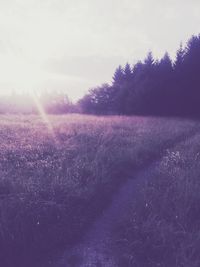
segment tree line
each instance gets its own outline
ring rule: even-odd
[[[182,43],[176,53],[176,57],[172,61],[167,51],[161,59],[155,59],[150,51],[143,61],[139,61],[132,66],[128,62],[124,67],[120,66],[115,70],[111,84],[104,84],[98,87],[90,89],[87,94],[76,103],[72,103],[65,93],[57,92],[52,93],[48,92],[44,92],[35,99],[33,95],[12,93],[12,95],[0,96],[0,113],[13,113],[38,114],[38,103],[43,108],[44,112],[52,114],[74,113],[81,113],[103,115],[147,115],[170,116],[200,116],[200,35],[191,37],[184,47]]]
[[[185,47],[181,44],[176,54],[175,60],[171,59],[167,52],[159,61],[155,59],[150,51],[143,61],[139,61],[132,67],[128,62],[124,67],[120,66],[115,71],[111,85],[104,84],[96,88],[91,89],[78,103],[83,113],[96,114],[119,114],[130,115],[134,114],[139,115],[187,116],[200,116],[200,35],[190,37]]]
[[[0,96],[0,114],[37,114],[41,112],[41,110],[46,113],[51,114],[60,114],[77,112],[77,106],[73,104],[65,93],[57,92],[43,92],[42,94],[38,94],[22,93],[20,94],[14,91],[12,94],[8,95]]]

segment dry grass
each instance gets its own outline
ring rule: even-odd
[[[163,149],[180,137],[187,134],[196,127],[194,122],[185,120],[136,117],[103,117],[72,115],[52,116],[48,117],[49,125],[45,123],[37,116],[0,116],[0,258],[2,266],[28,266],[46,253],[54,251],[67,245],[72,246],[86,230],[101,210],[105,207],[113,193],[127,177],[133,174],[137,169],[145,166],[161,154]]]
[[[155,177],[150,181],[146,185],[141,191],[137,198],[133,200],[132,212],[128,215],[126,219],[115,231],[114,240],[121,240],[119,243],[115,242],[115,248],[118,253],[119,249],[121,254],[118,258],[119,266],[153,267],[157,266],[164,267],[168,267],[172,266],[177,267],[200,267],[200,159],[200,136],[197,130],[197,134],[176,145],[172,149],[167,149],[155,172]]]

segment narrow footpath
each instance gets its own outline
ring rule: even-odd
[[[127,181],[114,196],[108,207],[104,211],[98,218],[95,222],[92,227],[89,231],[85,236],[82,242],[72,249],[65,252],[61,259],[56,263],[50,266],[55,267],[115,267],[117,266],[114,260],[111,249],[111,235],[113,226],[122,220],[129,210],[131,206],[132,200],[144,185],[146,181],[149,181],[155,174],[157,168],[156,168],[160,161],[160,160],[153,163],[147,168],[143,170],[136,173],[136,175],[127,180]]]

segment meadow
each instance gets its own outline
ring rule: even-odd
[[[154,176],[142,186],[137,196],[133,198],[130,211],[116,227],[113,232],[113,240],[114,248],[118,262],[118,266],[139,266],[152,267],[156,266],[165,267],[175,266],[192,267],[200,267],[200,167],[200,135],[199,131],[166,150],[158,161],[154,170]]]
[[[146,167],[166,153],[166,157],[161,162],[159,174],[151,184],[145,187],[145,197],[133,202],[133,212],[139,209],[136,225],[145,234],[147,226],[150,232],[152,228],[168,241],[169,230],[172,236],[175,230],[174,221],[171,217],[178,216],[177,225],[182,224],[182,220],[187,219],[181,231],[180,236],[185,228],[188,235],[186,240],[192,240],[192,227],[197,227],[199,218],[195,217],[198,211],[198,174],[195,170],[199,167],[198,158],[198,135],[194,135],[200,128],[200,124],[193,120],[170,118],[136,117],[127,117],[113,116],[103,117],[80,115],[65,115],[42,117],[29,115],[25,116],[1,115],[0,120],[0,256],[1,266],[17,267],[34,266],[42,259],[63,249],[74,246],[87,231],[98,216],[105,208],[114,194],[127,179],[134,176],[137,171]],[[130,213],[121,227],[120,238],[130,237],[129,243],[122,244],[124,253],[119,261],[130,261],[134,247],[131,237],[135,238],[133,221]],[[154,208],[141,217],[145,208],[146,197]],[[192,226],[185,206],[194,217]],[[160,218],[161,224],[155,224],[158,215]],[[152,216],[148,226],[144,225],[147,220]],[[165,224],[170,220],[170,228]],[[183,253],[177,244],[176,249]],[[122,249],[117,245],[114,250]],[[155,239],[155,246],[160,243]],[[130,232],[126,232],[129,225]],[[165,210],[170,208],[165,215]],[[197,208],[193,211],[193,205]],[[142,244],[146,244],[142,238]],[[172,208],[171,202],[175,203]],[[192,243],[193,248],[197,246]],[[192,267],[197,265],[186,265]],[[196,237],[195,242],[199,242]]]

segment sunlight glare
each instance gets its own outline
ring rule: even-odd
[[[57,142],[57,141],[55,133],[52,125],[48,117],[48,116],[45,111],[37,95],[33,90],[31,93],[31,95],[36,106],[39,113],[49,132],[53,138],[55,142],[56,144]]]
[[[18,93],[22,92],[29,93],[34,90],[37,90],[45,77],[45,73],[43,73],[39,66],[37,66],[33,63],[29,63],[25,60],[23,60],[17,57],[11,56],[7,57],[1,56],[0,58],[1,62],[0,66],[1,78],[1,83],[5,85],[5,89],[1,88],[1,93],[7,93],[7,88],[6,86],[9,80],[9,85],[12,84],[13,88],[13,90],[17,92]],[[9,88],[11,87],[10,85]]]

